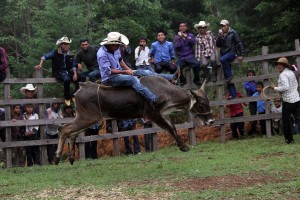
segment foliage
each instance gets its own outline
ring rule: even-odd
[[[238,141],[229,141],[223,145],[218,142],[202,142],[193,147],[190,152],[185,153],[181,152],[175,147],[171,147],[154,152],[135,156],[124,156],[113,158],[106,157],[95,160],[78,161],[73,165],[66,163],[61,163],[57,166],[40,166],[5,169],[0,170],[0,199],[34,199],[38,198],[47,199],[60,199],[65,198],[76,199],[85,197],[90,199],[100,197],[101,191],[108,190],[112,196],[104,195],[108,199],[123,199],[113,195],[127,194],[127,199],[142,199],[143,196],[152,197],[151,199],[268,199],[295,199],[299,196],[300,178],[299,167],[300,161],[299,144],[286,145],[283,141],[283,136],[278,136],[271,138],[250,138]],[[233,178],[232,183],[223,181],[231,177],[241,180],[236,182]],[[300,134],[295,135],[295,141],[300,141]],[[217,182],[205,182],[208,180],[220,180]],[[252,176],[254,183],[248,184]],[[263,181],[259,177],[264,177]],[[195,186],[198,190],[193,189]]]

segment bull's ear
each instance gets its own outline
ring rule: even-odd
[[[195,97],[193,96],[192,96],[190,102],[189,109],[190,111],[196,102],[197,102]],[[194,92],[191,93],[194,94]]]

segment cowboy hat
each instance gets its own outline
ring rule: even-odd
[[[120,44],[128,45],[129,43],[129,42],[128,38],[124,35],[117,32],[110,32],[109,34],[108,32],[107,38],[106,38],[99,44],[104,45],[114,44],[118,44],[122,45]]]
[[[34,95],[36,92],[36,87],[35,87],[31,84],[27,84],[26,86],[21,88],[20,91],[22,94],[26,95],[26,91],[29,90],[30,91],[34,91]]]
[[[207,25],[205,21],[200,21],[199,23],[194,25],[194,27],[197,31],[199,27],[208,27],[209,26],[209,22]]]
[[[73,41],[72,40],[65,36],[57,40],[56,45],[61,45],[59,44],[65,43],[69,44]]]
[[[287,59],[288,58],[282,57],[278,59],[279,60],[273,63],[278,64],[282,64],[291,69],[292,69],[292,67],[289,63]]]
[[[229,25],[229,21],[225,19],[223,19],[222,21],[221,19],[220,25],[225,25],[223,26],[228,25]]]

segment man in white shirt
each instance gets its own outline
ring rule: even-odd
[[[135,48],[135,54],[136,66],[138,70],[149,70],[153,72],[154,72],[154,70],[152,66],[151,66],[149,62],[150,56],[149,57],[150,50],[147,45],[147,39],[143,37],[141,37],[138,42],[139,46]]]
[[[295,75],[291,69],[292,66],[289,64],[287,59],[283,57],[276,62],[277,64],[277,69],[280,73],[278,81],[278,86],[272,85],[271,88],[272,88],[276,91],[281,93],[283,102],[282,103],[282,115],[283,131],[285,139],[286,144],[294,143],[293,134],[292,132],[290,120],[291,115],[292,113],[294,117],[299,128],[300,122],[300,99],[298,91],[298,84],[297,79]]]

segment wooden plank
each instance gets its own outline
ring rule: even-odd
[[[59,83],[59,81],[57,79],[53,78],[48,78],[38,77],[36,78],[6,78],[3,82],[3,83],[12,84],[17,84],[21,83],[28,84],[35,84],[42,83],[40,84],[49,83]]]
[[[62,98],[52,99],[54,98],[42,98],[38,99],[10,99],[0,100],[0,105],[10,105],[21,104],[21,105],[26,103],[41,104],[57,102],[63,103],[64,101],[64,99]]]
[[[11,149],[7,149],[5,153],[6,153],[6,167],[12,167],[12,151]],[[5,119],[7,120],[11,120],[11,107],[8,105],[6,105],[5,108]],[[4,84],[4,97],[6,100],[9,96],[10,98],[10,84]],[[8,142],[12,141],[11,140],[11,128],[6,128],[5,136],[5,140]],[[9,79],[10,75],[10,71],[8,67],[7,75],[6,75]]]

